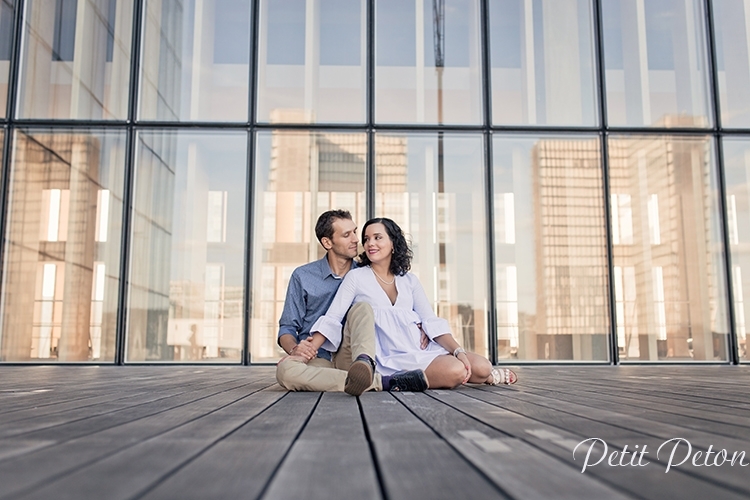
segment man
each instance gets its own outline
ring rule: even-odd
[[[295,269],[290,279],[283,312],[279,321],[278,343],[288,355],[277,364],[277,382],[287,390],[328,391],[342,391],[357,396],[368,390],[423,391],[427,388],[427,381],[422,370],[400,372],[383,378],[375,372],[375,337],[373,311],[369,304],[360,303],[350,307],[344,327],[341,346],[335,354],[320,347],[326,339],[318,332],[311,333],[310,329],[318,318],[326,313],[345,274],[358,264],[353,260],[358,254],[357,228],[348,211],[332,210],[320,215],[315,228],[316,236],[327,253],[323,258]]]

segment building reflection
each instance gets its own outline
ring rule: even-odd
[[[609,141],[610,216],[614,270],[611,280],[614,287],[618,345],[622,360],[724,360],[727,356],[728,325],[716,176],[710,139],[669,136],[645,136],[641,137],[612,137]],[[516,215],[528,209],[512,192],[495,192],[497,275],[498,346],[500,355],[527,360],[606,360],[608,331],[608,278],[601,197],[602,189],[598,139],[538,139],[529,150],[532,188],[531,213]],[[533,221],[533,239],[516,231],[516,226],[530,228],[526,215]],[[522,255],[533,254],[533,263]],[[528,283],[533,276],[535,291]]]
[[[246,135],[240,132],[219,135],[202,132],[144,132],[139,135],[134,201],[129,298],[127,352],[129,361],[236,361],[241,359],[243,325],[245,217]]]
[[[3,295],[2,351],[4,360],[21,361],[50,358],[65,361],[114,360],[120,248],[119,233],[121,208],[121,180],[114,172],[122,172],[122,151],[117,146],[118,137],[106,139],[92,135],[61,133],[32,135],[18,132],[15,141],[15,159],[10,191],[9,221],[5,249]]]

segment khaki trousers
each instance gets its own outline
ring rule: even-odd
[[[316,358],[306,363],[292,357],[282,359],[277,366],[276,378],[279,384],[289,391],[343,392],[348,369],[354,360],[361,354],[366,354],[375,360],[375,339],[374,316],[370,305],[364,302],[353,305],[348,312],[344,328],[342,342],[339,349],[333,356],[333,362],[322,358]],[[382,377],[376,372],[373,383],[367,390],[382,391]]]

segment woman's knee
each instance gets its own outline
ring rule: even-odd
[[[472,369],[472,373],[478,377],[484,378],[488,378],[490,375],[492,370],[492,366],[488,359],[478,356],[471,360]]]
[[[446,376],[450,383],[451,387],[456,387],[462,384],[465,379],[467,374],[466,367],[460,361],[456,362],[451,364],[446,371]]]

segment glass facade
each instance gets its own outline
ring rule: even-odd
[[[129,90],[133,9],[133,0],[95,0],[91,1],[65,0],[26,0],[24,7],[22,61],[18,90],[17,114],[18,118],[101,120],[126,120]]]
[[[742,0],[37,0],[0,0],[0,235],[0,362],[189,363],[274,363],[282,353],[275,340],[291,270],[324,255],[313,233],[318,214],[331,208],[349,209],[360,228],[369,217],[390,216],[404,228],[416,254],[413,265],[437,314],[449,321],[460,344],[499,363],[747,362],[746,327],[750,289],[750,71],[750,3]]]
[[[241,359],[243,326],[244,264],[247,152],[247,135],[242,132],[142,131],[137,136],[130,255],[127,361],[237,361]]]
[[[728,321],[722,235],[713,139],[709,137],[641,136],[612,135],[609,140],[609,173],[611,218],[618,343],[621,359],[657,360],[665,359],[725,360],[727,356]]]
[[[46,129],[32,130],[19,128],[14,132],[12,161],[7,191],[7,211],[3,250],[2,310],[0,328],[0,341],[3,361],[57,360],[74,362],[87,361],[113,362],[115,357],[117,316],[119,295],[126,133],[122,130]]]
[[[211,2],[196,0],[145,0],[142,40],[140,111],[139,116],[142,120],[181,121],[246,122],[248,115],[248,102],[250,55],[251,0],[219,0]]]
[[[15,10],[15,0],[5,0],[0,2],[0,116],[4,117],[6,113],[11,55],[13,51],[13,25]]]
[[[595,134],[572,136],[495,136],[493,142],[493,177],[495,261],[497,327],[497,350],[499,359],[602,361],[608,360],[609,306],[607,291],[607,253],[600,140]]]

